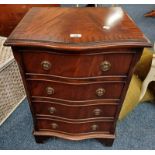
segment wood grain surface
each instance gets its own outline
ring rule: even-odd
[[[60,5],[56,4],[0,4],[0,36],[3,36],[8,37],[13,30],[24,16],[28,11],[30,9],[33,7],[52,7],[57,6],[57,7]]]
[[[120,111],[136,64],[140,57],[144,47],[151,47],[150,43],[128,15],[120,8],[115,7],[110,8],[34,8],[26,14],[24,18],[9,37],[4,45],[11,45],[13,50],[14,55],[18,63],[26,90],[33,118],[34,126],[34,135],[37,143],[42,143],[46,138],[54,136],[72,140],[79,140],[91,138],[97,138],[100,142],[104,142],[108,145],[112,145],[115,138],[115,130],[118,117]]]
[[[26,14],[24,18],[18,25],[11,35],[6,43],[7,45],[26,46],[24,45],[35,46],[41,46],[50,48],[67,49],[85,49],[94,47],[95,48],[111,46],[150,46],[150,44],[143,34],[136,25],[120,7],[102,8],[62,8],[54,7],[52,8],[34,8]],[[72,33],[75,37],[70,37]],[[82,37],[76,37],[78,34]]]

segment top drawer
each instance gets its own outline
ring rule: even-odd
[[[87,54],[63,54],[55,53],[41,52],[35,51],[37,52],[24,52],[22,53],[22,57],[25,68],[25,72],[28,73],[44,74],[48,75],[49,74],[54,76],[58,76],[74,78],[83,78],[94,77],[110,75],[111,76],[118,76],[127,75],[132,60],[133,54],[131,53],[117,53],[99,54],[95,54],[91,55]]]

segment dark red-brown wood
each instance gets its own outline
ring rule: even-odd
[[[121,53],[111,52],[110,54],[106,54],[106,51],[102,51],[105,53],[93,54],[89,55],[89,54],[85,55],[73,54],[55,54],[47,53],[44,51],[41,52],[37,51],[36,52],[30,51],[25,51],[22,55],[23,62],[25,66],[25,69],[26,73],[44,74],[71,78],[83,78],[105,76],[109,76],[107,75],[114,76],[127,76],[129,69],[133,56],[134,55],[130,53],[133,51],[128,51],[124,49],[122,49]],[[110,62],[111,66],[109,70],[105,72],[101,70],[101,65],[103,61],[107,61]],[[43,61],[47,61],[51,63],[51,68],[48,70],[44,70],[41,65]]]
[[[5,43],[6,46],[11,45],[22,75],[34,121],[34,134],[36,141],[41,143],[45,139],[52,136],[73,140],[80,140],[90,138],[97,138],[99,141],[104,142],[108,145],[112,145],[115,138],[115,129],[117,120],[130,82],[134,67],[141,55],[143,48],[152,46],[135,24],[121,8],[115,8],[34,8],[28,13],[16,28]],[[110,68],[104,72],[101,68],[101,63],[105,61],[110,62]],[[102,96],[98,96],[96,92],[99,88],[104,88],[105,92]],[[81,38],[71,38],[70,34],[81,34]],[[47,88],[53,88],[55,93],[48,94]],[[43,67],[42,62],[48,62],[48,69]],[[118,18],[114,23],[110,23],[114,16]],[[99,113],[99,115],[95,116],[95,110]]]
[[[52,98],[61,99],[72,101],[90,100],[101,99],[120,99],[121,93],[123,89],[124,83],[125,82],[105,82],[105,83],[101,81],[102,82],[84,83],[67,83],[50,81],[38,80],[28,80],[27,78],[28,84],[28,85],[31,96],[46,97]],[[96,93],[97,89],[98,89],[101,88],[105,89],[105,93],[101,96],[98,96]],[[54,89],[54,94],[48,94],[46,88],[50,87]]]
[[[114,119],[116,113],[117,105],[113,104],[101,104],[103,103],[91,105],[90,104],[81,106],[79,105],[69,105],[55,102],[43,101],[39,101],[41,100],[34,102],[33,103],[33,108],[35,112],[36,116],[43,116],[50,117],[63,118],[73,120],[75,119],[77,121],[79,120],[93,118],[91,119],[97,118],[101,118],[102,116],[103,120],[105,118]]]
[[[35,46],[58,49],[64,49],[68,50],[71,49],[78,50],[82,49],[103,48],[120,46],[141,47],[146,46],[150,46],[150,44],[146,38],[136,26],[135,24],[128,16],[120,7],[102,8],[58,8],[34,8],[29,12],[26,15],[22,21],[18,25],[16,28],[11,34],[6,44],[14,46],[24,46],[28,44],[31,46]],[[81,38],[71,38],[70,35],[73,34],[81,34]]]
[[[8,37],[13,30],[24,16],[28,11],[30,9],[33,7],[55,7],[53,6],[57,7],[60,5],[56,4],[0,4],[0,36],[3,36]]]
[[[108,133],[112,130],[113,126],[113,121],[109,120],[97,120],[93,121],[77,122],[71,122],[62,120],[58,119],[60,120],[50,118],[47,119],[42,117],[38,117],[40,118],[37,118],[37,125],[38,131],[53,131],[63,133],[80,134],[78,135],[82,134],[81,135],[85,133],[85,134],[92,133],[102,132],[102,133],[106,132]]]

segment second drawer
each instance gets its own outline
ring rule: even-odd
[[[42,80],[36,79],[38,80],[32,79],[26,79],[28,80],[28,84],[31,95],[32,96],[46,97],[50,98],[54,98],[64,100],[77,101],[86,100],[105,99],[120,99],[120,98],[124,84],[124,82],[123,81],[113,82],[105,82],[103,81],[99,82],[79,83],[67,83],[55,81],[47,80]]]
[[[55,103],[47,101],[35,101],[37,102],[32,102],[32,105],[36,115],[49,116],[53,116],[65,118],[72,119],[83,119],[99,117],[114,118],[117,109],[117,105],[115,104],[110,104],[86,105],[67,105],[59,103]]]

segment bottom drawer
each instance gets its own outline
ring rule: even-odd
[[[95,121],[79,122],[70,122],[61,120],[57,120],[45,118],[38,118],[37,121],[37,127],[38,131],[53,131],[57,132],[72,133],[82,133],[99,132],[104,132],[109,133],[113,128],[113,121],[111,120],[99,120]]]

